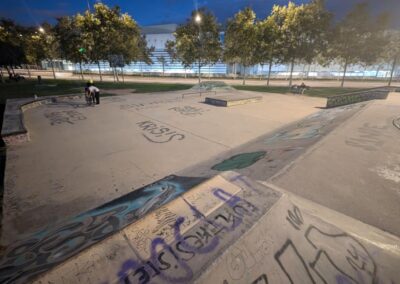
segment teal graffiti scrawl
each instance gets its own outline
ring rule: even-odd
[[[213,170],[222,171],[226,171],[230,170],[247,168],[255,163],[259,160],[265,157],[266,153],[265,151],[257,151],[259,152],[245,153],[235,155],[225,160],[220,163],[213,166],[212,168]]]

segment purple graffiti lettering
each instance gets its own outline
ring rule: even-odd
[[[185,283],[191,280],[193,276],[193,272],[188,264],[180,259],[174,252],[172,248],[166,243],[164,239],[160,238],[157,238],[152,241],[151,246],[151,259],[152,263],[160,263],[160,259],[162,259],[162,254],[168,252],[172,255],[176,263],[173,267],[176,270],[173,272],[173,276],[169,276],[166,271],[161,271],[159,275],[163,280],[173,283]],[[178,275],[175,271],[179,269],[179,271],[184,271],[184,275],[175,276]],[[157,247],[162,246],[162,252],[160,253],[157,252]],[[165,258],[162,264],[166,264]],[[173,266],[169,263],[168,264],[169,266]]]
[[[131,259],[129,259],[123,263],[121,270],[117,274],[120,281],[121,282],[126,282],[126,280],[128,277],[128,271],[132,270],[136,270],[136,269],[141,266],[138,263]]]
[[[231,207],[235,206],[241,199],[240,197],[233,195],[227,192],[220,188],[215,188],[213,191],[214,196],[215,196],[226,203]]]
[[[174,234],[175,240],[181,242],[182,247],[188,250],[192,250],[193,252],[201,254],[205,253],[209,253],[217,247],[219,243],[219,238],[215,236],[211,240],[208,245],[200,247],[194,247],[188,243],[186,242],[185,238],[181,235],[180,228],[184,221],[184,217],[179,217],[175,223],[174,228]]]

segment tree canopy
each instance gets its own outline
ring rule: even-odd
[[[344,70],[341,85],[343,88],[348,65],[360,63],[368,65],[374,63],[382,52],[385,44],[384,31],[387,25],[387,16],[383,14],[376,19],[369,11],[367,3],[362,3],[357,5],[334,27],[330,37],[328,55],[331,59],[335,59],[342,63]]]
[[[199,83],[201,79],[201,67],[210,64],[214,64],[219,61],[222,49],[219,34],[219,28],[215,17],[211,12],[204,10],[200,10],[198,11],[193,11],[190,20],[189,18],[185,24],[179,26],[175,32],[175,41],[169,41],[166,43],[166,47],[172,58],[180,60],[185,67],[188,67],[196,63],[198,67]]]

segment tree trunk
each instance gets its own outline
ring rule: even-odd
[[[114,70],[116,77],[117,82],[119,82],[119,77],[118,72],[116,67],[114,67]]]
[[[198,67],[198,81],[200,85],[201,82],[201,67],[200,62],[199,60]]]
[[[270,77],[272,66],[272,58],[269,63],[268,77],[267,82],[267,86],[269,86],[270,82]]]
[[[54,63],[53,59],[51,59],[51,63],[53,75],[54,79],[56,79],[56,76],[54,67]]]
[[[113,82],[116,82],[116,77],[114,67],[112,67],[113,77]]]
[[[123,84],[125,81],[124,80],[124,76],[123,67],[121,67],[121,72]]]
[[[388,84],[388,86],[391,86],[393,78],[394,71],[397,63],[397,57],[395,57],[393,61],[392,67],[391,69],[390,78]]]
[[[242,85],[245,85],[246,81],[246,66],[243,66],[244,71],[243,72],[243,80]]]
[[[261,64],[261,73],[259,77],[260,82],[262,78],[263,66],[265,65]]]
[[[6,69],[9,77],[10,79],[12,76],[11,71],[10,71],[8,66],[5,66]]]
[[[100,66],[100,62],[98,60],[97,62],[99,73],[101,83],[103,81],[102,74]]]
[[[0,78],[2,83],[4,83],[4,77],[2,68],[0,65]]]
[[[291,67],[289,81],[289,87],[293,86],[292,85],[293,76],[294,64],[294,59],[292,59],[291,63]]]
[[[234,65],[234,78],[232,79],[236,80],[237,72],[237,66],[235,62]]]
[[[82,68],[82,64],[83,63],[79,62],[80,72],[82,81],[83,80],[84,80],[83,72]]]
[[[342,76],[341,86],[342,88],[344,87],[344,83],[347,70],[348,62],[346,58],[344,66],[343,78]]]
[[[379,64],[376,72],[375,77],[376,78],[378,78],[379,73],[380,69],[380,65]]]
[[[31,74],[30,69],[28,64],[26,64],[26,66],[28,73],[29,78],[31,78]]]
[[[163,74],[163,78],[165,75],[165,65],[163,62],[162,66]]]
[[[309,75],[311,67],[311,63],[310,65],[309,63],[306,77],[307,81],[309,79]]]

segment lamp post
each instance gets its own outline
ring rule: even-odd
[[[45,45],[47,47],[49,43],[50,40],[51,35],[48,35],[43,27],[40,26],[38,29],[39,33],[43,34],[44,35]],[[49,54],[52,70],[53,76],[55,80],[56,78],[56,76],[54,66],[54,62],[51,54]],[[48,53],[52,53],[50,52],[52,51],[48,50],[47,49]]]
[[[199,45],[198,62],[198,79],[199,85],[201,82],[201,56],[200,56],[202,44],[201,33],[201,23],[202,19],[200,14],[198,13],[197,13],[194,20],[196,21],[194,22],[198,25],[199,29]]]

